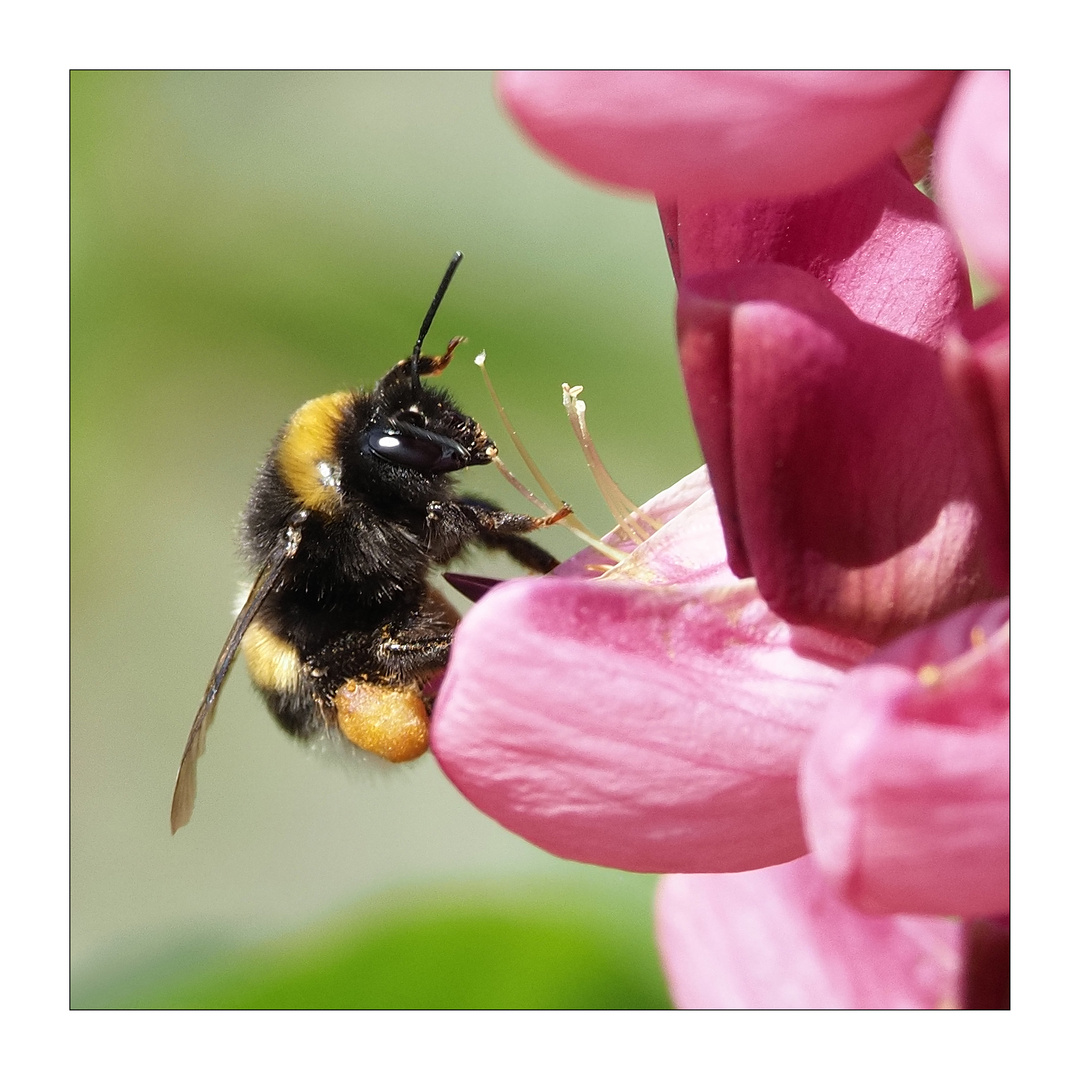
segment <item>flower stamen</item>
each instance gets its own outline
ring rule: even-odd
[[[649,517],[621,490],[603,463],[588,431],[585,420],[586,404],[579,398],[584,388],[580,385],[572,387],[562,383],[563,403],[595,483],[617,524],[617,529],[625,539],[635,544],[640,544],[659,529],[661,523]]]
[[[938,684],[942,678],[942,670],[940,666],[932,664],[928,664],[922,666],[917,673],[917,680],[924,686],[929,688]]]
[[[520,494],[544,512],[545,516],[555,512],[554,507],[568,507],[566,501],[560,498],[542,473],[520,438],[498,396],[486,367],[486,350],[477,356],[474,362],[481,371],[490,396],[506,431],[525,464],[541,489],[550,501],[550,505],[536,495],[513,474],[498,454],[492,460],[499,471]],[[625,553],[606,543],[590,530],[572,511],[558,523],[617,565],[625,557]]]

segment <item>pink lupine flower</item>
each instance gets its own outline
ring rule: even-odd
[[[857,667],[830,698],[801,763],[801,800],[804,821],[816,861],[841,897],[863,911],[994,916],[1009,909],[1009,603],[1004,600],[972,606],[902,637]]]
[[[893,1008],[926,1009],[959,1005],[959,962],[962,927],[958,921],[907,915],[873,917],[860,914],[836,896],[810,855],[795,861],[742,874],[672,875],[662,880],[656,900],[657,935],[673,1000],[681,1008]]]
[[[801,71],[789,72],[711,71],[536,72],[520,71],[501,75],[500,94],[514,118],[540,147],[564,164],[598,181],[661,196],[696,196],[736,200],[759,197],[783,197],[818,191],[856,174],[907,142],[943,106],[956,76],[952,71]]]
[[[868,645],[808,628],[792,628],[771,613],[752,584],[738,582],[726,565],[719,519],[703,469],[644,507],[665,524],[602,582],[586,573],[596,554],[586,551],[543,580],[519,579],[496,588],[469,612],[456,631],[453,658],[440,690],[432,727],[432,748],[447,774],[475,805],[527,839],[560,856],[636,871],[739,871],[782,862],[806,853],[796,782],[799,761],[826,701],[851,666],[870,652]]]
[[[763,264],[792,266],[814,277],[840,299],[859,319],[933,347],[939,345],[952,318],[970,305],[969,278],[953,237],[943,225],[934,204],[916,188],[895,160],[890,159],[826,191],[789,199],[757,199],[740,202],[687,200],[675,197],[659,200],[658,206],[675,278],[680,287],[700,276]]]
[[[1009,286],[1009,73],[1005,71],[972,71],[963,75],[942,119],[938,144],[938,159],[934,174],[944,212],[977,267],[1005,290]]]
[[[736,572],[753,578],[772,609],[784,618],[879,642],[990,594],[980,543],[981,524],[961,438],[935,351],[922,342],[855,318],[849,308],[812,276],[785,265],[761,264],[692,278],[681,286],[678,315],[681,356],[690,399]]]
[[[661,889],[657,924],[668,977],[678,1004],[917,1007],[982,1000],[959,990],[959,953],[969,960],[964,985],[996,985],[971,969],[972,957],[1001,957],[944,916],[994,916],[1008,909],[1008,606],[994,602],[1008,577],[1008,297],[973,313],[958,239],[892,156],[919,131],[937,127],[953,149],[947,208],[969,250],[1007,287],[1007,142],[1007,81],[941,73],[613,73],[519,73],[503,76],[503,97],[518,123],[551,155],[601,181],[655,192],[679,292],[678,326],[684,375],[713,490],[691,477],[650,506],[663,527],[600,581],[583,555],[549,578],[498,587],[463,619],[433,719],[432,746],[446,772],[469,798],[505,825],[559,855],[630,869],[676,873]]]
[[[1009,297],[1006,293],[958,320],[947,336],[942,351],[943,369],[959,418],[975,491],[983,513],[983,541],[991,577],[998,590],[1007,591],[1009,584],[1009,373],[1010,351],[1009,328]]]

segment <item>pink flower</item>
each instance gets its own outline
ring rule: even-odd
[[[947,336],[942,351],[943,370],[958,414],[973,483],[983,512],[983,532],[990,576],[998,590],[1007,591],[1009,586],[1009,347],[1009,297],[1007,293],[958,320]]]
[[[947,205],[965,240],[1007,284],[1007,229],[969,214],[971,198],[993,214],[1007,208],[1007,149],[1002,159],[1001,80],[939,73],[634,73],[508,74],[501,85],[508,108],[545,151],[602,181],[655,191],[679,291],[678,327],[684,375],[711,482],[697,473],[646,508],[664,525],[600,581],[585,554],[546,579],[511,583],[494,590],[463,619],[433,719],[432,747],[449,776],[474,803],[511,829],[561,856],[629,869],[672,873],[658,899],[658,932],[678,1004],[919,1007],[959,1000],[960,932],[941,916],[992,917],[1008,909],[1008,615],[1000,597],[1008,568],[1008,296],[972,313],[960,246],[932,203],[915,189],[891,153],[940,121],[942,160],[953,160]],[[989,180],[971,162],[998,162]]]
[[[975,264],[1005,291],[1009,286],[1009,74],[1005,71],[973,71],[965,74],[957,86],[941,124],[939,157],[935,170],[935,179],[944,211]]]
[[[681,1008],[934,1008],[958,1005],[959,963],[962,927],[958,921],[916,916],[864,916],[839,899],[809,857],[743,874],[667,876],[661,883],[656,902],[657,934],[674,1002]]]
[[[876,643],[992,593],[980,545],[982,527],[963,446],[936,352],[929,344],[860,319],[818,280],[789,266],[766,262],[693,277],[681,283],[678,316],[681,356],[691,407],[720,508],[733,569],[741,576],[752,576],[772,609],[788,621],[815,625]],[[879,275],[889,272],[875,251],[872,261]]]
[[[801,760],[800,790],[805,824],[817,863],[843,898],[863,911],[992,916],[1009,910],[1008,850],[1009,830],[1009,603],[1005,600],[972,606],[902,637],[854,669],[828,701],[823,719]]]
[[[909,141],[942,106],[956,77],[952,72],[914,71],[872,72],[814,71],[782,72],[722,71],[518,72],[503,74],[499,89],[510,113],[539,146],[565,165],[605,183],[664,196],[699,196],[736,200],[758,197],[783,197],[817,191],[855,174]]]
[[[456,631],[452,661],[440,690],[432,727],[432,747],[446,773],[475,805],[533,843],[564,857],[637,871],[735,871],[771,865],[806,853],[796,782],[799,761],[823,705],[850,666],[871,651],[864,644],[821,632],[790,627],[771,613],[752,585],[739,583],[727,568],[714,499],[702,469],[646,506],[647,513],[667,523],[602,582],[582,575],[596,554],[586,551],[545,579],[519,579],[496,588],[469,612]]]

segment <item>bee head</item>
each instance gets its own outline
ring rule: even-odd
[[[378,382],[373,393],[370,420],[362,435],[363,451],[391,465],[426,474],[440,474],[489,463],[496,453],[496,447],[476,421],[459,410],[448,394],[424,384],[419,376],[435,374],[444,369],[460,339],[453,339],[442,357],[414,356],[400,362]]]
[[[394,366],[377,384],[371,394],[359,396],[353,413],[341,432],[340,459],[344,468],[343,488],[394,501],[421,504],[444,495],[450,486],[448,475],[467,467],[491,463],[497,451],[494,444],[474,419],[460,411],[446,392],[427,385],[419,376],[433,374],[446,366],[455,341],[444,357],[411,357]]]
[[[372,495],[381,490],[399,501],[414,502],[441,496],[451,485],[446,475],[468,467],[490,463],[498,450],[475,420],[459,411],[448,394],[426,385],[421,378],[439,374],[449,364],[455,349],[465,338],[453,337],[442,356],[423,355],[422,344],[440,303],[463,255],[457,251],[448,267],[423,322],[411,355],[394,366],[377,384],[356,417],[357,424],[349,434],[349,450],[342,455],[359,488]]]

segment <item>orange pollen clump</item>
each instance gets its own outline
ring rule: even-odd
[[[359,680],[349,680],[337,690],[334,700],[337,722],[342,734],[358,748],[378,755],[389,761],[396,763],[412,760],[422,755],[428,749],[428,712],[416,688],[384,686]]]

